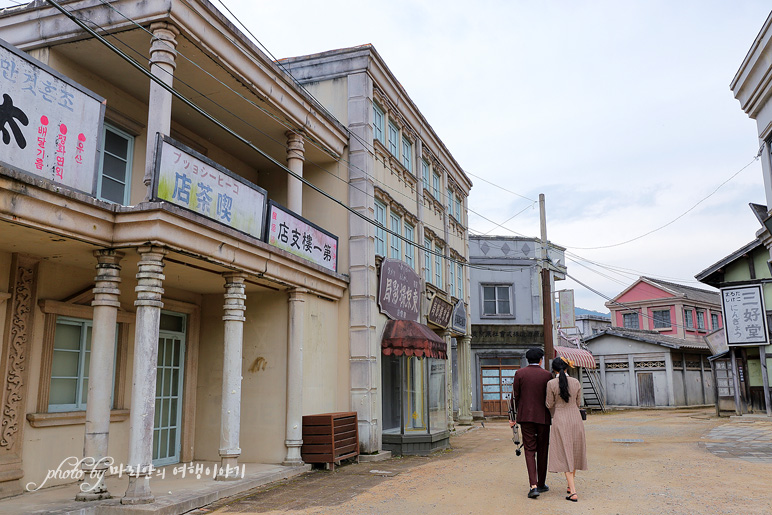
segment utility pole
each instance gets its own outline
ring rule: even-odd
[[[545,364],[545,369],[550,370],[549,364],[554,357],[553,326],[553,320],[552,313],[554,301],[551,290],[551,272],[548,266],[546,215],[545,198],[544,194],[539,194],[540,219],[541,237],[541,251],[540,255],[541,267],[541,277],[543,308],[543,321]]]

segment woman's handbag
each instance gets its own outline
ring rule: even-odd
[[[580,414],[583,421],[586,421],[587,415],[586,410],[584,409],[580,409]]]

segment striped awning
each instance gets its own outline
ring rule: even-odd
[[[555,353],[555,357],[561,356],[573,362],[575,366],[587,368],[596,368],[596,363],[592,354],[586,350],[570,347],[556,346],[554,347]]]

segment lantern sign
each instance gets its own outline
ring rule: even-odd
[[[746,346],[769,345],[769,339],[763,293],[761,285],[747,285],[741,286],[722,288],[721,292],[722,308],[726,333],[726,341],[729,346]]]
[[[157,141],[156,167],[153,186],[154,198],[174,204],[199,214],[261,240],[267,196],[266,191],[186,146],[166,136],[159,135]]]
[[[94,196],[96,191],[99,150],[106,100],[0,39],[0,127],[2,134],[0,141],[0,162],[19,170]]]
[[[381,262],[378,302],[381,312],[396,320],[408,320],[420,323],[420,296],[422,291],[421,278],[410,266],[399,260],[386,258]]]
[[[337,261],[338,237],[278,204],[269,200],[268,216],[266,234],[266,243],[314,263],[333,272],[337,272]]]

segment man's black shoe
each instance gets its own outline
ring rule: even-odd
[[[550,490],[548,486],[546,484],[542,486],[537,486],[536,490],[540,493],[544,493],[549,491]]]
[[[537,498],[540,494],[538,488],[531,488],[528,494],[528,498]]]

